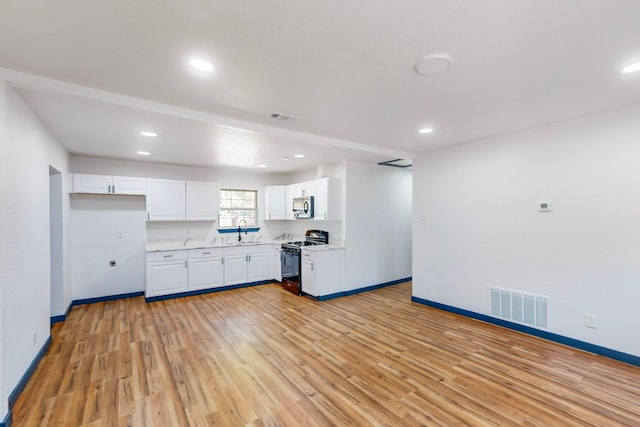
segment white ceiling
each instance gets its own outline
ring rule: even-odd
[[[89,2],[85,0],[1,0],[0,15],[0,76],[18,88],[27,102],[71,152],[84,155],[201,166],[255,168],[258,163],[267,164],[266,172],[286,172],[343,159],[357,159],[371,162],[416,156],[424,151],[601,112],[640,104],[640,74],[620,75],[621,67],[640,60],[640,0],[376,0],[272,1],[160,0]],[[453,60],[447,73],[429,78],[415,72],[416,61],[432,53],[447,53]],[[195,55],[210,60],[217,69],[207,78],[190,71],[187,64]],[[267,118],[274,111],[300,117],[284,124]],[[151,127],[160,135],[151,142],[137,132]],[[416,131],[425,126],[434,127],[432,134],[420,135]],[[279,160],[300,152],[306,159]],[[146,159],[135,155],[139,149],[152,152]]]

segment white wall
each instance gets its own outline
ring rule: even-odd
[[[346,289],[352,290],[410,277],[412,273],[411,266],[411,237],[412,175],[411,171],[397,168],[354,162],[346,162],[346,188],[345,197],[347,214],[345,228],[346,262]]]
[[[287,182],[288,175],[255,173],[242,171],[155,164],[140,162],[101,159],[79,156],[71,156],[70,170],[75,173],[81,173],[128,176],[155,178],[219,182],[222,188],[253,190],[258,190],[258,201],[259,223],[264,240],[272,238],[268,223],[262,222],[262,214],[264,207],[263,187],[267,185],[278,185]],[[183,241],[188,238],[197,239],[210,239],[214,237],[220,238],[217,232],[217,221],[188,221],[186,222],[150,222],[146,224],[148,241],[169,240]]]
[[[145,221],[146,215],[145,200],[144,196],[88,195],[72,194],[71,200],[72,248],[73,259],[72,278],[74,300],[116,295],[144,291],[145,287],[145,246],[146,240]],[[116,261],[116,267],[110,267],[110,261]]]
[[[0,297],[0,419],[8,412],[8,397],[49,335],[50,320],[49,169],[50,165],[65,175],[68,170],[68,157],[66,152],[34,115],[15,91],[0,81],[0,115],[5,117],[0,123],[0,134],[4,130],[0,161],[2,196],[0,207]],[[63,227],[64,251],[68,254],[68,197],[63,202]],[[69,267],[66,260],[63,268],[65,287],[69,284]],[[63,194],[68,192],[68,179],[63,179]]]
[[[640,311],[636,308],[640,297],[640,228],[638,222],[640,215],[640,108],[632,108],[424,154],[414,167],[414,201],[413,294],[417,297],[484,314],[489,314],[489,285],[550,296],[550,331],[562,335],[631,354],[640,355]],[[586,328],[583,324],[584,313],[596,314],[597,329]],[[537,202],[550,199],[553,212],[538,213]]]

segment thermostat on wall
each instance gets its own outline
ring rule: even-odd
[[[538,211],[541,212],[550,212],[551,210],[551,202],[547,200],[543,201],[539,201],[538,204]]]

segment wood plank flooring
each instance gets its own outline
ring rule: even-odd
[[[54,326],[52,346],[14,407],[14,426],[305,426],[518,425],[529,426],[640,425],[640,368],[628,365],[411,302],[410,282],[349,297],[320,302],[294,295],[273,284],[145,304],[143,297],[74,307],[65,323]]]

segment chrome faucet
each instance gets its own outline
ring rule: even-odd
[[[242,241],[241,232],[241,225],[244,221],[245,229],[245,235],[248,234],[248,225],[245,219],[243,219],[239,222],[238,231],[238,242],[240,242]]]

